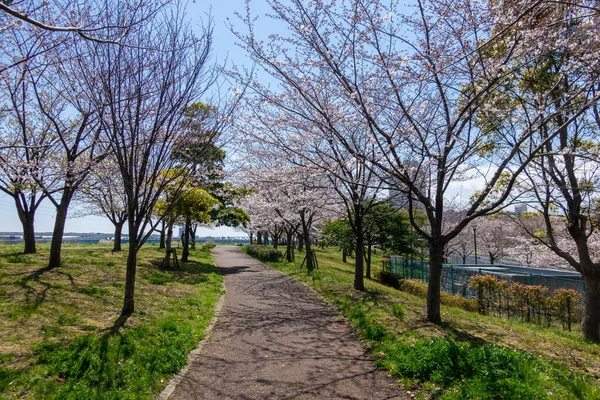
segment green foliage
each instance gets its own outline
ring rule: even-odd
[[[530,354],[492,345],[474,346],[456,342],[450,338],[443,339],[437,338],[432,340],[422,339],[414,343],[398,342],[385,344],[381,350],[387,357],[378,364],[389,369],[394,375],[413,379],[419,382],[431,382],[443,388],[455,388],[455,393],[449,392],[445,398],[484,399],[535,399],[546,398],[542,375],[546,366]]]
[[[399,277],[395,274],[388,271],[377,271],[375,275],[380,281],[382,283],[388,286],[395,287],[393,288],[399,289],[400,287],[400,281]]]
[[[151,284],[158,285],[164,285],[168,283],[169,282],[169,278],[167,276],[156,274],[150,276],[149,281]]]
[[[371,238],[372,242],[378,245],[382,250],[388,254],[411,254],[415,248],[423,247],[422,241],[418,235],[410,230],[410,224],[409,217],[406,211],[399,210],[388,203],[384,203],[372,207],[365,216],[364,224],[366,232],[366,236]]]
[[[322,231],[323,236],[321,240],[325,246],[333,246],[337,247],[347,255],[349,256],[353,254],[356,242],[355,237],[348,219],[344,218],[332,221],[326,221]]]
[[[401,319],[405,316],[406,312],[406,310],[403,305],[402,305],[398,303],[394,304],[392,308],[392,312],[397,318]]]
[[[268,246],[254,245],[247,245],[244,249],[247,254],[262,261],[269,262],[276,262],[282,260],[283,254],[278,250],[272,248]]]
[[[78,338],[65,347],[58,343],[44,343],[36,348],[39,364],[46,365],[51,373],[58,375],[61,382],[52,398],[127,398],[137,397],[151,398],[152,392],[160,387],[160,378],[166,374],[172,374],[180,370],[187,361],[187,354],[195,345],[191,324],[182,319],[168,318],[161,321],[154,327],[142,326],[127,330],[117,335],[105,334],[101,336],[89,335]]]

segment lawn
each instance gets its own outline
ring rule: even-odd
[[[385,286],[373,279],[366,279],[364,293],[353,290],[353,260],[349,258],[347,263],[341,263],[341,254],[333,249],[316,249],[320,267],[311,274],[300,268],[303,254],[298,254],[295,263],[278,262],[269,264],[312,287],[329,301],[335,304],[356,328],[358,333],[371,349],[377,365],[397,377],[404,387],[417,393],[418,397],[433,398],[511,399],[518,398],[600,399],[600,345],[586,342],[578,331],[569,332],[556,329],[546,329],[535,325],[483,315],[450,305],[466,302],[446,295],[442,309],[443,324],[437,325],[424,321],[426,306],[425,298]],[[379,270],[376,258],[373,271]]]
[[[145,245],[139,253],[136,287],[136,312],[121,325],[119,317],[124,291],[126,252],[113,253],[109,245],[63,245],[63,266],[55,270],[38,273],[46,264],[49,249],[47,245],[38,245],[38,255],[20,255],[21,245],[0,245],[0,398],[55,398],[92,399],[151,398],[165,386],[172,375],[185,365],[189,351],[195,347],[213,316],[215,306],[222,292],[222,277],[216,273],[210,252],[192,251],[189,262],[181,264],[180,271],[165,271],[158,268],[164,253],[155,246]]]

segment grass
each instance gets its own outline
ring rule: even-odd
[[[139,253],[136,286],[136,312],[120,327],[119,316],[123,299],[126,252],[112,253],[110,245],[63,245],[63,265],[58,269],[39,273],[47,261],[49,246],[38,245],[38,254],[22,256],[18,245],[0,245],[0,399],[150,399],[166,385],[171,376],[185,365],[189,351],[195,347],[212,317],[216,303],[222,292],[222,277],[216,273],[210,253],[191,251],[190,262],[182,263],[180,271],[163,271],[158,268],[163,254],[156,246],[145,246]]]
[[[442,306],[443,323],[438,325],[425,321],[426,302],[418,283],[405,284],[411,293],[395,289],[370,279],[365,280],[365,293],[353,290],[353,259],[345,264],[341,262],[341,254],[333,249],[316,249],[320,268],[309,275],[305,269],[300,269],[303,253],[293,264],[282,261],[268,264],[311,286],[336,306],[352,324],[370,348],[378,366],[399,379],[403,386],[415,392],[418,397],[453,399],[542,399],[549,398],[572,399],[600,399],[600,345],[587,342],[581,337],[581,332],[570,332],[554,329],[547,329],[518,321],[486,316],[468,310],[470,303],[445,295]],[[379,268],[376,258],[373,265],[373,272]]]

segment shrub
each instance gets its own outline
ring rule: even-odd
[[[249,245],[245,247],[246,253],[251,256],[265,262],[277,262],[282,259],[283,255],[279,250],[272,248],[268,246],[254,245]]]
[[[399,289],[400,289],[400,280],[398,276],[388,271],[382,270],[384,271],[377,271],[376,277],[380,280],[381,283],[394,288]]]
[[[214,242],[210,241],[207,241],[200,246],[200,251],[208,253],[210,253],[213,248],[217,246],[216,245]]]

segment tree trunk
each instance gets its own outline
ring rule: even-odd
[[[441,275],[444,245],[438,240],[430,244],[429,259],[429,280],[427,296],[427,320],[434,323],[441,323],[441,317],[440,307],[441,301]]]
[[[183,238],[183,247],[181,259],[182,262],[186,262],[188,261],[189,253],[189,245],[191,230],[191,219],[187,216],[186,215],[185,222],[185,226]]]
[[[128,316],[132,314],[135,310],[135,296],[134,298],[135,290],[136,271],[137,263],[137,230],[133,220],[130,220],[129,225],[129,245],[127,262],[124,301],[121,315]],[[135,215],[133,212],[128,215]]]
[[[293,253],[294,246],[293,241],[293,232],[290,228],[290,230],[286,232],[286,261],[291,262],[294,260]]]
[[[306,262],[307,272],[310,273],[314,270],[315,266],[313,260],[311,248],[309,226],[308,222],[306,220],[304,211],[300,214],[301,218],[303,233],[302,238],[303,236],[305,247],[305,252],[306,258],[305,256]]]
[[[360,212],[355,212],[354,221],[354,227],[356,239],[355,248],[355,264],[354,285],[354,289],[361,291],[364,291],[364,280],[363,276],[364,272],[364,243],[363,220],[363,215],[360,214]]]
[[[279,237],[278,235],[274,235],[272,236],[273,240],[273,245],[274,249],[277,249],[278,247]]]
[[[298,251],[301,252],[303,251],[304,242],[303,237],[303,235],[298,235]]]
[[[195,224],[191,224],[191,234],[190,238],[191,242],[190,246],[192,250],[195,250],[196,248],[196,234],[198,225],[197,223]]]
[[[116,223],[115,226],[114,238],[113,247],[113,252],[119,252],[122,250],[121,245],[121,238],[122,228],[125,221],[121,221],[123,222]]]
[[[166,250],[165,257],[163,263],[163,268],[167,269],[171,269],[172,247],[173,227],[173,223],[170,219],[167,223],[167,229],[165,241],[165,252]]]
[[[262,245],[263,241],[262,243],[262,234],[259,230],[257,233],[257,243],[258,245]]]
[[[166,232],[165,234],[166,228],[166,222],[164,218],[163,219],[162,224],[160,232],[160,236],[159,249],[163,249],[166,247],[165,244],[165,240]]]
[[[60,267],[61,263],[61,255],[62,243],[68,210],[73,192],[69,187],[65,187],[61,197],[61,201],[56,209],[57,214],[56,215],[54,228],[51,242],[49,263],[47,267],[51,269]]]
[[[495,260],[495,258],[493,254],[489,253],[490,263],[492,265],[494,264]]]
[[[34,223],[35,209],[29,211],[25,211],[19,201],[17,197],[15,197],[15,201],[18,214],[20,220],[22,225],[23,230],[24,248],[24,254],[36,254],[36,247],[35,234]]]
[[[584,338],[596,343],[600,343],[600,302],[597,300],[600,299],[600,278],[597,274],[591,273],[587,273],[582,269],[586,290],[585,299],[585,314],[581,325]]]
[[[346,263],[347,261],[347,255],[345,249],[342,249],[342,259],[343,263]]]

